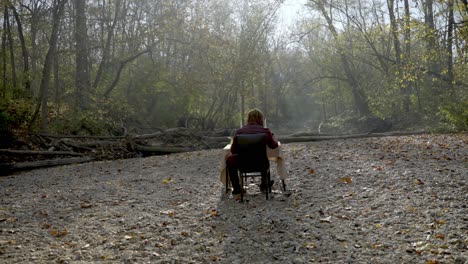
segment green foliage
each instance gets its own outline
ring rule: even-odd
[[[12,133],[10,129],[8,118],[9,120],[9,118],[7,114],[1,110],[0,111],[0,147],[5,147],[9,145],[9,144],[12,140]]]
[[[0,125],[5,126],[8,130],[21,129],[25,129],[28,121],[30,120],[32,113],[33,106],[33,102],[29,99],[25,98],[21,98],[15,99],[7,98],[0,103],[0,112],[2,115],[2,122]]]
[[[465,101],[461,103],[452,103],[445,105],[441,106],[438,113],[442,120],[447,126],[446,128],[450,130],[460,131],[460,130],[464,131],[468,131],[468,101]]]
[[[50,131],[53,133],[63,134],[82,135],[91,135],[106,134],[115,127],[115,123],[111,120],[109,120],[93,111],[82,111],[77,113],[75,112],[68,112],[65,114],[52,120],[50,124]]]
[[[30,120],[32,112],[32,101],[26,98],[22,98],[12,99],[7,95],[0,103],[0,147],[7,147],[13,142],[14,138],[14,131],[25,130],[28,122]]]
[[[120,131],[121,121],[126,119],[128,115],[131,111],[129,107],[126,103],[109,100],[105,100],[99,104],[94,106],[90,109],[81,111],[67,111],[61,114],[51,118],[49,128],[51,133],[79,135],[104,135],[113,134],[118,135],[122,133],[122,131]]]

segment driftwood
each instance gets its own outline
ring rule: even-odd
[[[66,138],[81,139],[106,139],[110,140],[115,139],[121,139],[126,137],[124,136],[90,136],[72,135],[62,135],[46,134],[42,134],[38,133],[40,134],[33,134],[41,137],[52,138],[57,138],[62,139]]]
[[[62,156],[82,156],[85,154],[69,151],[43,151],[23,150],[16,150],[4,149],[0,149],[0,154],[4,154],[21,155],[36,155],[55,156],[53,155]]]
[[[328,140],[349,139],[358,138],[377,137],[398,136],[409,135],[426,134],[426,131],[419,131],[415,132],[399,132],[377,133],[357,134],[351,135],[347,135],[325,136],[308,136],[310,137],[302,136],[281,136],[277,139],[282,143],[305,142],[319,141]]]
[[[86,142],[68,141],[64,141],[64,143],[68,144],[74,147],[85,147],[89,148],[96,147],[114,145],[120,145],[120,142],[118,141],[94,141]]]
[[[172,146],[174,147],[167,146],[163,146],[153,145],[149,146],[137,145],[135,147],[136,150],[145,154],[164,154],[177,153],[186,152],[190,150],[188,148],[180,147]]]
[[[7,175],[17,171],[46,167],[62,165],[74,164],[88,162],[95,159],[92,157],[75,157],[73,158],[68,158],[48,160],[44,160],[29,162],[24,162],[5,164],[0,164],[0,175]]]
[[[160,136],[164,134],[164,132],[154,132],[156,133],[148,134],[136,135],[132,135],[130,136],[134,139],[147,139],[154,138]]]

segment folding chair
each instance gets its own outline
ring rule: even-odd
[[[238,151],[237,164],[238,162],[239,177],[241,189],[241,202],[243,202],[243,198],[247,182],[248,177],[254,178],[255,177],[261,177],[263,186],[265,188],[266,198],[268,201],[269,193],[271,194],[269,161],[267,156],[266,135],[262,133],[263,134],[245,134],[237,135]]]

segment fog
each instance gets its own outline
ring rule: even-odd
[[[16,1],[4,8],[2,50],[1,114],[5,116],[2,124],[8,128],[64,134],[115,134],[124,129],[137,133],[157,131],[180,126],[199,130],[232,129],[245,122],[245,115],[249,109],[258,108],[263,111],[271,128],[282,132],[353,133],[442,127],[466,130],[467,81],[466,44],[467,38],[466,9],[451,9],[449,1],[425,1],[423,6],[419,1],[344,1],[331,3],[321,0],[271,0],[251,1],[241,0],[143,1],[139,0],[91,1],[58,1]]]

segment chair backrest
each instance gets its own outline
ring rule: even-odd
[[[267,156],[266,143],[266,136],[263,132],[258,134],[245,134],[237,135],[236,137],[238,145],[238,167],[241,172],[260,172],[265,170],[269,168],[269,164]]]

